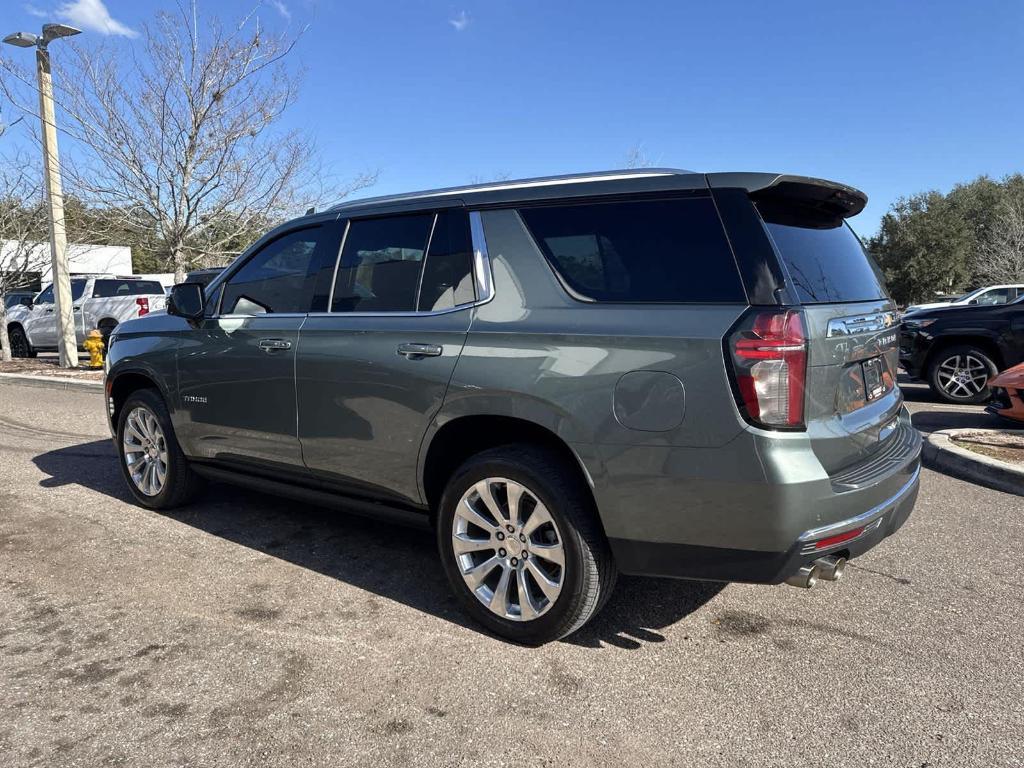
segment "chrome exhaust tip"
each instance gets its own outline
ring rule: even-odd
[[[819,576],[819,566],[815,563],[801,566],[797,572],[787,578],[785,583],[791,586],[808,589],[814,587],[818,580]]]
[[[843,557],[830,557],[819,558],[815,563],[819,570],[818,574],[821,579],[829,581],[839,581],[844,574],[847,563],[847,559]]]

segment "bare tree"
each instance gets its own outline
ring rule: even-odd
[[[47,212],[43,205],[42,186],[39,178],[30,170],[38,167],[37,163],[29,163],[22,156],[0,158],[0,359],[8,363],[12,358],[8,326],[8,319],[4,296],[13,289],[25,286],[47,268],[50,262],[50,250],[47,244]]]
[[[656,164],[648,155],[642,143],[637,143],[627,151],[625,168],[630,169],[636,169],[652,167]]]
[[[997,215],[974,257],[973,270],[974,275],[981,283],[1013,283],[1024,282],[1024,200],[1011,198],[1003,200],[998,206]]]
[[[180,280],[189,269],[206,261],[232,256],[270,225],[325,200],[336,200],[375,181],[372,173],[341,184],[321,173],[314,142],[300,130],[283,130],[280,119],[296,98],[301,75],[287,63],[298,38],[262,29],[255,10],[231,26],[201,14],[196,0],[180,0],[176,12],[159,14],[137,39],[94,47],[70,46],[54,61],[57,104],[61,108],[60,127],[72,139],[65,170],[69,191],[87,204],[117,214],[114,229],[128,231]],[[29,111],[30,99],[21,99]],[[28,85],[28,74],[19,76]]]

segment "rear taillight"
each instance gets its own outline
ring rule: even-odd
[[[138,316],[143,316],[149,313],[150,310],[149,305],[149,299],[144,297],[145,298],[137,298],[136,303],[138,306]]]
[[[754,424],[770,428],[799,429],[804,428],[804,407],[807,364],[807,340],[800,312],[795,310],[755,311],[745,316],[734,330],[729,340],[729,350],[731,354],[739,405],[746,418]]]

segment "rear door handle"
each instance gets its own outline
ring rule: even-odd
[[[410,359],[416,359],[424,357],[433,357],[440,356],[443,352],[443,347],[439,345],[418,343],[404,343],[399,345],[397,350],[399,355],[403,355]]]
[[[284,339],[262,339],[257,343],[260,349],[267,352],[271,352],[290,349],[292,345],[292,342]]]

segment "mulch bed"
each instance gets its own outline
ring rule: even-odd
[[[959,446],[985,456],[1020,466],[1024,466],[1024,433],[1016,433],[993,430],[966,432],[952,436],[952,440]]]
[[[41,358],[33,359],[22,358],[6,362],[0,361],[0,373],[13,373],[40,376],[55,376],[87,381],[103,381],[103,369],[93,369],[80,366],[76,369],[63,369],[59,367],[56,358],[50,359]]]

